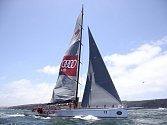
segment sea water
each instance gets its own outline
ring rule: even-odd
[[[100,119],[96,117],[90,115],[85,117],[76,116],[72,118],[54,118],[46,117],[46,118],[34,116],[33,115],[29,116],[25,116],[24,113],[24,112],[28,112],[25,110],[18,110],[2,108],[0,110],[0,125],[167,125],[167,109],[163,108],[153,109],[146,109],[130,110],[128,111],[129,115],[127,119]]]

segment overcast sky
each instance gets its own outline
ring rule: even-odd
[[[85,83],[88,65],[88,39],[87,26],[89,26],[99,49],[108,69],[117,90],[120,96],[121,100],[143,100],[150,99],[167,98],[167,0],[92,0],[9,0],[1,0],[0,3],[0,106],[7,106],[25,104],[50,102],[52,91],[56,83],[59,67],[59,66],[71,39],[76,21],[77,17],[81,10],[82,4],[84,4],[84,20],[83,43],[81,58],[82,62],[80,76],[80,86],[79,95],[81,98]]]

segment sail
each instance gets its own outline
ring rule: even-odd
[[[81,29],[82,31],[83,12],[81,12],[81,13],[78,17],[76,23],[73,35],[70,42],[69,48],[68,48],[62,61],[60,66],[59,73],[56,85],[53,90],[52,98],[51,99],[51,103],[65,102],[66,101],[75,100],[76,91],[77,85],[78,67],[79,67],[80,51],[82,33]]]
[[[109,107],[118,106],[121,102],[120,98],[116,90],[111,78],[109,74],[102,58],[100,54],[96,44],[91,33],[89,28],[88,27],[89,41],[89,64],[87,78],[86,84],[82,101],[81,106],[84,107],[102,107],[106,106]]]

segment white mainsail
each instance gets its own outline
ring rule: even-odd
[[[51,102],[52,103],[56,103],[69,101],[76,100],[77,90],[78,73],[79,73],[78,69],[79,65],[80,55],[81,47],[80,49],[81,44],[82,30],[83,12],[81,12],[81,13],[78,17],[76,23],[73,35],[71,39],[69,47],[66,52],[64,57],[60,66],[59,73],[59,74],[56,85],[53,91]]]

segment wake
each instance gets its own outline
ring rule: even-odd
[[[91,115],[87,115],[89,116],[74,116],[73,118],[85,120],[90,121],[92,121],[101,120],[96,117]]]

